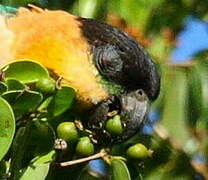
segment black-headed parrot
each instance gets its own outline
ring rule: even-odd
[[[108,118],[113,114],[119,114],[125,127],[125,131],[123,135],[115,140],[120,141],[128,138],[135,134],[144,123],[147,118],[150,103],[157,98],[160,90],[160,75],[155,64],[147,53],[139,43],[134,40],[127,34],[118,29],[100,21],[75,16],[61,10],[53,10],[43,9],[33,6],[29,8],[22,8],[16,9],[8,7],[0,6],[0,66],[10,62],[25,59],[30,59],[38,62],[45,66],[52,72],[63,79],[62,83],[74,88],[77,94],[78,108],[90,110],[90,114],[87,122],[88,128],[101,133],[106,133],[101,130]]]

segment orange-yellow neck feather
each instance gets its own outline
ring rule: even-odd
[[[82,35],[80,28],[80,22],[77,21],[75,17],[63,11],[44,11],[36,12],[22,9],[17,16],[8,20],[8,27],[14,34],[14,42],[12,48],[13,59],[11,58],[8,60],[27,58],[40,62],[60,76],[64,78],[66,83],[77,91],[78,97],[81,101],[90,104],[95,104],[108,96],[105,90],[97,83],[96,78],[97,71],[92,63],[92,59],[90,53],[90,47],[85,39]]]

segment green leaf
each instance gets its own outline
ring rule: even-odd
[[[186,144],[190,137],[187,124],[187,120],[188,114],[187,115],[188,95],[188,83],[187,79],[186,72],[184,69],[180,68],[181,69],[170,69],[166,72],[165,76],[165,91],[166,89],[164,100],[164,106],[162,114],[162,118],[161,122],[168,132],[169,135],[172,140],[180,146],[183,147],[184,144]]]
[[[17,131],[13,140],[13,142],[11,148],[11,153],[10,172],[12,176],[13,179],[18,179],[20,173],[19,172],[19,171],[22,167],[22,159],[25,153],[26,145],[25,147],[25,142],[29,142],[27,141],[26,140],[25,133],[27,130],[28,132],[27,127],[20,127]]]
[[[16,117],[20,116],[26,113],[34,111],[36,107],[40,104],[43,98],[43,97],[40,93],[32,91],[27,91],[18,90],[14,91],[8,91],[1,96],[6,99],[9,102],[13,109]]]
[[[30,3],[33,4],[37,4],[40,2],[37,0],[3,0],[3,4],[4,4],[15,7],[26,6]]]
[[[26,86],[22,83],[19,81],[15,79],[7,79],[6,82],[5,82],[8,87],[8,91],[13,90],[22,90],[26,89]]]
[[[5,66],[2,70],[4,71],[6,80],[7,79],[10,78],[16,79],[22,82],[23,83],[32,83],[36,82],[41,79],[49,77],[49,74],[46,68],[39,64],[38,63],[27,60],[23,60],[25,61],[20,61],[14,62],[10,64]]]
[[[31,136],[30,145],[35,148],[32,153],[36,155],[45,154],[52,150],[54,146],[55,137],[55,133],[53,129],[47,121],[39,120],[40,119],[33,121],[31,132]]]
[[[39,111],[44,110],[46,109],[52,100],[53,98],[53,96],[49,96],[51,97],[47,97],[41,104],[38,108],[37,110]]]
[[[72,88],[68,87],[65,86],[58,90],[55,95],[48,107],[48,112],[54,116],[58,116],[65,112],[67,110],[71,107],[74,101],[75,97],[75,92]]]
[[[202,63],[199,63],[194,67],[190,73],[190,82],[191,100],[192,100],[191,107],[194,114],[195,121],[199,118],[206,119],[208,114],[207,110],[208,108],[208,101],[207,103],[208,95],[207,91],[208,89],[208,78],[207,65]]]
[[[2,97],[7,100],[11,105],[22,92],[23,94],[23,90],[11,90],[13,91],[8,91],[2,94]]]
[[[27,119],[27,121],[25,127],[23,127],[19,128],[14,139],[14,142],[12,146],[11,156],[11,160],[10,169],[12,179],[16,180],[17,179],[19,180],[19,178],[22,174],[22,170],[24,166],[25,167],[23,159],[30,154],[30,153],[27,148],[30,141],[32,126],[32,121],[31,119]]]
[[[108,4],[110,12],[112,12],[118,15],[126,21],[128,25],[129,24],[136,25],[140,30],[144,31],[147,27],[148,19],[151,17],[152,13],[152,9],[164,1],[165,0],[156,0],[152,1],[140,0],[127,0],[129,1],[123,0],[115,0],[113,1],[109,1]]]
[[[158,179],[162,180],[165,173],[164,168],[162,167],[158,167],[156,168],[152,171],[150,173],[149,172],[147,176],[145,176],[145,180],[154,180]]]
[[[0,95],[8,90],[8,88],[6,84],[2,82],[0,82]]]
[[[46,177],[49,171],[50,166],[50,162],[52,161],[55,154],[55,151],[52,151],[47,154],[43,156],[37,157],[31,161],[31,163],[27,168],[23,174],[20,178],[20,180],[45,180]]]
[[[0,97],[0,148],[0,160],[2,159],[7,152],[10,147],[11,144],[14,136],[15,130],[15,120],[14,115],[12,109],[8,103],[7,101]]]
[[[112,180],[116,180],[120,179],[125,180],[131,180],[131,179],[128,168],[127,167],[124,161],[118,158],[113,158],[111,162],[111,173],[112,171],[111,178]]]
[[[160,61],[165,61],[167,57],[167,54],[171,54],[170,53],[172,50],[171,46],[167,44],[167,40],[163,37],[160,35],[155,35],[153,39],[152,37],[152,41],[149,47],[148,46],[148,51],[152,56],[157,58]]]
[[[87,0],[89,1],[82,0],[78,0],[78,12],[81,17],[90,18],[92,18],[96,11],[96,7],[98,2],[97,0]]]
[[[0,179],[3,180],[6,173],[7,167],[6,161],[5,160],[1,160],[3,161],[0,161]]]

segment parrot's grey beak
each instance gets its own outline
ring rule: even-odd
[[[125,131],[123,135],[122,134],[122,139],[126,139],[130,137],[136,133],[143,125],[145,122],[146,121],[149,110],[150,104],[149,100],[147,96],[144,92],[144,91],[139,89],[139,90],[134,91],[124,95],[120,96],[121,111],[120,113],[122,122],[123,122],[125,127]]]
[[[131,137],[138,132],[138,130],[142,127],[146,120],[149,111],[150,103],[149,99],[143,90],[139,89],[125,94],[115,95],[97,105],[93,111],[88,122],[88,128],[94,131],[92,132],[96,132],[96,137],[97,139],[101,139],[101,141],[110,135],[105,131],[105,127],[107,120],[113,116],[114,114],[120,115],[121,122],[123,126],[123,132],[121,135],[112,137],[109,138],[115,142],[121,142]]]

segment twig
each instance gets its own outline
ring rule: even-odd
[[[85,158],[81,158],[81,159],[64,162],[58,164],[63,167],[64,167],[73,165],[85,162],[96,159],[103,158],[107,155],[107,152],[103,149],[98,153],[93,155]]]
[[[179,67],[188,68],[192,67],[196,65],[196,62],[188,62],[186,63],[167,63],[166,65],[170,67]]]

